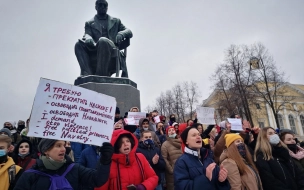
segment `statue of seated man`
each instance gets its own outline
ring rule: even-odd
[[[119,54],[117,53],[120,48],[120,45],[129,39],[133,36],[132,32],[128,29],[121,23],[120,19],[112,17],[107,14],[108,6],[108,2],[105,0],[96,0],[95,7],[97,14],[90,20],[85,23],[85,33],[82,39],[77,42],[75,46],[75,53],[80,66],[81,71],[81,75],[89,75],[110,76],[116,72],[116,59],[119,59],[120,65],[119,71],[121,68],[122,72],[121,77],[125,77],[128,78],[128,74],[125,59],[124,53],[119,51]]]

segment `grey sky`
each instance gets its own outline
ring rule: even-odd
[[[134,36],[131,41],[131,46],[128,50],[127,64],[130,78],[137,83],[141,94],[142,109],[152,104],[161,91],[169,89],[179,81],[191,80],[197,82],[202,93],[202,99],[206,99],[210,92],[210,77],[218,63],[223,60],[223,52],[231,44],[250,44],[256,42],[262,42],[270,51],[280,68],[285,71],[291,83],[304,83],[304,20],[304,0],[285,1],[281,0],[253,0],[249,1],[239,0],[220,1],[184,0],[109,0],[109,9],[108,13],[112,16],[120,18],[125,25],[133,31]],[[32,0],[28,1],[20,0],[0,0],[0,21],[1,31],[0,40],[1,86],[0,100],[1,98],[0,121],[25,119],[29,116],[35,93],[40,77],[47,78],[71,84],[79,76],[80,70],[74,52],[74,44],[84,33],[84,23],[95,15],[94,0]]]

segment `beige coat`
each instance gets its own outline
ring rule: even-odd
[[[231,190],[263,190],[262,184],[259,175],[255,173],[253,169],[247,165],[247,166],[250,171],[250,173],[246,173],[246,172],[242,175],[241,176],[239,170],[235,161],[227,157],[225,150],[220,157],[220,161],[223,166],[228,170],[228,174],[227,178],[230,184],[231,188]]]
[[[161,151],[161,153],[165,161],[166,165],[166,178],[167,190],[173,190],[174,188],[174,184],[173,171],[176,160],[182,155],[181,144],[181,143],[180,139],[176,139],[168,138],[167,136],[167,140],[162,144]]]

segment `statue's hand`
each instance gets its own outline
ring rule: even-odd
[[[123,41],[124,38],[122,34],[117,34],[116,39],[116,43],[119,44]]]
[[[86,44],[89,45],[94,45],[94,40],[91,38],[86,38],[85,41]]]

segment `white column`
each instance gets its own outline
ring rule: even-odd
[[[273,119],[273,115],[270,109],[268,104],[266,102],[266,107],[268,118],[269,126],[272,127],[276,128],[278,127],[274,124]]]
[[[283,112],[284,110],[284,115],[286,123],[286,127],[287,129],[291,129],[288,117],[285,106],[284,108]],[[285,126],[284,125],[284,127],[285,127]]]
[[[297,120],[298,129],[299,133],[299,135],[303,136],[302,123],[301,125],[300,116],[298,113],[295,119]],[[298,110],[296,104],[293,105],[293,106],[295,110]]]

